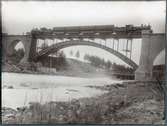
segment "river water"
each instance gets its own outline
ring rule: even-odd
[[[89,86],[96,86],[112,84],[120,81],[112,79],[108,77],[89,78],[73,77],[62,76],[48,75],[41,75],[27,74],[11,73],[3,72],[2,75],[2,106],[5,107],[9,107],[15,109],[18,107],[27,106],[28,106],[30,102],[37,102],[44,103],[52,101],[69,101],[73,99],[77,99],[85,97],[91,97],[100,95],[106,92],[99,89],[92,88],[86,87]]]

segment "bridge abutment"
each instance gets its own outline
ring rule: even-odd
[[[2,40],[3,38],[2,42],[3,58],[4,61],[8,60],[8,57],[12,55],[14,51],[14,47],[15,47],[17,43],[21,41],[23,45],[25,50],[24,51],[24,56],[21,60],[20,63],[25,63],[29,62],[30,53],[30,49],[32,40],[32,37],[29,35],[3,35]]]

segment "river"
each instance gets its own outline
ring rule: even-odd
[[[91,78],[71,77],[64,76],[46,75],[23,74],[17,73],[11,73],[3,72],[2,75],[2,106],[5,107],[9,107],[14,109],[18,108],[16,107],[28,106],[30,102],[37,102],[44,103],[52,101],[69,101],[73,99],[77,99],[85,97],[92,97],[100,95],[104,93],[106,92],[99,89],[98,89],[87,87],[88,86],[100,86],[107,85],[119,82],[121,82],[122,81],[111,79],[113,78],[105,77]]]

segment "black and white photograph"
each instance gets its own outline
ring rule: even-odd
[[[2,124],[165,124],[165,35],[166,1],[97,1],[21,1],[9,1],[1,0],[2,41],[1,88],[1,108]]]

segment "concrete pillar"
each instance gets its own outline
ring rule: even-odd
[[[135,80],[150,80],[152,76],[153,61],[152,61],[153,59],[151,57],[151,42],[150,38],[151,32],[150,30],[143,30],[142,33],[142,42],[141,53],[139,66],[137,70],[135,72]]]
[[[20,62],[21,64],[28,63],[30,58],[30,50],[32,39],[32,37],[30,36],[26,36],[24,41],[23,42],[25,50],[25,52],[24,56],[21,60]]]
[[[36,52],[37,40],[36,38],[32,36],[31,43],[30,48],[29,46],[30,50],[29,55],[29,60],[30,62],[34,60],[32,59],[36,56]]]

